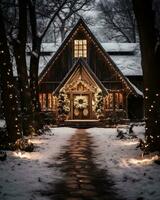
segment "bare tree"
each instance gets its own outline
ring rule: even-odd
[[[80,17],[82,12],[85,12],[91,9],[91,5],[93,4],[93,0],[76,0],[74,1],[68,1],[64,7],[58,14],[58,20],[57,22],[61,38],[61,41],[63,41],[66,35],[66,34],[76,22],[78,17],[79,18]]]
[[[62,42],[66,35],[71,29],[75,24],[82,14],[83,12],[83,18],[84,16],[84,12],[86,12],[90,10],[93,6],[94,2],[94,0],[77,0],[73,1],[71,0],[67,0],[65,4],[58,14],[52,25],[52,28],[54,28],[54,32],[55,32],[58,39],[59,37]],[[43,6],[43,10],[42,11],[42,6],[38,6],[38,8],[37,12],[39,13],[39,17],[43,22],[50,19],[51,17],[54,9],[59,7],[61,3],[61,1],[51,0],[47,1],[51,3],[48,4],[51,6],[45,6],[45,8]],[[90,23],[91,20],[87,18],[87,22]],[[53,31],[52,29],[52,33],[53,35]],[[44,8],[45,9],[45,13],[44,10]]]
[[[8,135],[8,142],[14,142],[19,138],[20,138],[22,134],[21,123],[21,119],[18,110],[18,95],[15,88],[15,82],[13,76],[13,70],[11,61],[11,57],[7,40],[7,35],[5,29],[4,21],[1,8],[0,9],[0,24],[1,28],[0,35],[0,77],[2,92],[2,97],[4,114],[6,122]]]
[[[144,77],[144,97],[145,109],[146,131],[145,133],[146,137],[145,149],[149,151],[160,151],[160,83],[159,78],[160,70],[159,65],[160,67],[160,43],[159,41],[160,37],[159,22],[156,18],[156,14],[160,9],[160,3],[158,0],[154,11],[152,6],[155,1],[151,0],[146,1],[144,0],[138,1],[140,0],[133,0],[134,11],[136,16],[138,27],[140,39],[140,43],[142,58],[142,65]]]
[[[99,17],[103,26],[106,27],[105,32],[105,33],[109,39],[113,39],[119,41],[131,43],[133,42],[133,43],[137,41],[137,36],[136,23],[135,16],[133,10],[132,4],[132,0],[118,0],[112,1],[108,0],[104,1],[105,0],[100,0],[97,6],[97,8],[99,11],[100,12]]]
[[[32,92],[32,100],[34,108],[34,110],[38,112],[39,111],[39,107],[38,88],[38,74],[39,62],[41,46],[42,41],[46,34],[53,21],[54,21],[58,14],[65,4],[66,4],[67,0],[58,1],[62,3],[57,8],[52,15],[52,16],[49,21],[48,21],[46,26],[43,26],[44,29],[43,29],[41,33],[40,33],[38,28],[38,24],[37,20],[38,20],[36,12],[36,0],[34,1],[28,0],[29,12],[31,28],[32,45],[32,49],[30,63],[30,88]]]
[[[30,129],[32,125],[33,127],[32,120],[33,122],[32,116],[32,112],[33,110],[32,105],[31,94],[29,85],[29,81],[28,77],[26,59],[26,53],[27,33],[27,0],[18,0],[18,14],[19,12],[18,21],[18,26],[17,35],[14,39],[13,37],[13,43],[14,55],[16,62],[18,77],[19,84],[19,88],[21,103],[21,109],[23,116],[23,126],[24,134],[26,135],[30,134]]]
[[[3,7],[3,16],[5,19],[5,24],[8,30],[7,34],[10,44],[10,46],[13,51],[13,55],[16,62],[19,84],[19,89],[21,104],[21,110],[23,114],[23,129],[25,134],[30,134],[30,127],[33,126],[33,114],[39,111],[38,90],[38,71],[40,54],[41,44],[47,33],[50,27],[57,18],[58,22],[60,16],[63,20],[64,15],[67,21],[76,12],[77,12],[87,4],[89,0],[82,1],[60,0],[41,1],[39,0],[6,0],[8,1],[2,0],[1,4]],[[31,41],[32,45],[31,50],[31,57],[30,61],[29,74],[28,73],[28,67],[26,61],[26,55],[27,31],[29,31],[31,36]],[[49,11],[45,16],[45,9]],[[75,19],[73,16],[72,23]],[[67,25],[66,20],[65,22],[65,27]],[[42,16],[43,20],[39,17]],[[39,6],[41,2],[41,6]],[[63,12],[60,14],[58,13]]]
[[[21,104],[21,110],[23,117],[23,131],[26,136],[31,133],[31,129],[34,125],[33,122],[34,116],[34,112],[39,110],[38,101],[38,70],[40,53],[41,45],[42,41],[46,34],[50,26],[54,20],[57,15],[59,11],[64,5],[68,0],[62,0],[60,5],[57,9],[53,10],[52,16],[47,22],[45,27],[43,24],[43,32],[37,25],[37,21],[39,20],[36,8],[36,4],[38,0],[32,0],[34,1],[26,0],[18,0],[18,2],[13,0],[5,0],[1,2],[1,4],[5,10],[10,12],[2,13],[5,19],[5,23],[8,28],[7,36],[9,37],[10,46],[13,51],[13,55],[16,62],[17,71],[18,77],[18,87],[20,96]],[[28,75],[28,67],[26,61],[26,54],[27,32],[28,30],[31,30],[32,40],[32,51],[30,63],[30,72]],[[28,19],[28,11],[27,6],[29,9],[29,15],[30,21]],[[29,22],[31,27],[31,29],[29,29]]]

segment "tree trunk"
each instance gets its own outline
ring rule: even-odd
[[[17,40],[14,40],[14,52],[17,68],[18,77],[19,83],[20,94],[21,100],[21,109],[23,116],[23,130],[25,135],[29,135],[32,127],[33,125],[32,121],[33,121],[32,117],[33,111],[31,97],[31,93],[28,80],[27,66],[26,61],[26,52],[27,32],[27,7],[26,0],[19,0],[19,29],[18,36]]]
[[[142,58],[142,65],[144,77],[144,103],[145,109],[146,131],[146,147],[149,151],[153,151],[160,150],[160,83],[159,79],[160,69],[159,70],[160,64],[160,52],[155,27],[155,15],[152,9],[152,5],[153,1],[151,0],[146,1],[144,0],[133,0],[133,4],[136,17],[138,26],[140,39],[140,43]]]
[[[2,13],[0,10],[0,25],[1,29],[0,34],[0,64],[1,82],[2,94],[2,98],[4,110],[4,114],[6,122],[8,134],[8,142],[14,142],[19,138],[22,136],[21,121],[20,116],[18,112],[18,98],[15,86],[15,82],[13,78],[13,71],[10,56],[9,48],[7,44],[7,41],[5,29],[1,13]]]
[[[30,86],[32,93],[31,91],[32,98],[32,102],[34,109],[35,112],[39,112],[40,110],[39,100],[38,91],[38,75],[39,63],[40,55],[41,45],[42,39],[38,36],[37,23],[36,13],[35,6],[35,2],[29,1],[28,0],[29,12],[30,22],[31,26],[32,40],[32,49],[30,61],[30,71],[29,69],[30,77]]]
[[[40,110],[39,98],[38,85],[38,74],[39,64],[40,54],[41,42],[39,42],[39,39],[37,39],[33,42],[37,44],[32,46],[32,52],[30,62],[30,86],[32,93],[31,92],[32,97],[32,101],[34,109],[35,112],[39,112]]]

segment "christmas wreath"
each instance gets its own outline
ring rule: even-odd
[[[86,97],[84,96],[76,96],[76,98],[74,100],[74,107],[78,109],[84,109],[88,107],[88,101]]]

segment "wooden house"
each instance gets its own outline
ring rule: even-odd
[[[47,112],[53,112],[58,119],[63,113],[60,104],[64,107],[65,120],[90,120],[101,119],[114,121],[115,120],[123,123],[129,119],[143,119],[143,113],[142,109],[143,105],[143,94],[130,79],[134,79],[134,77],[126,77],[117,66],[109,54],[105,50],[82,19],[80,19],[73,29],[68,35],[42,71],[39,76],[39,99],[42,111]]]

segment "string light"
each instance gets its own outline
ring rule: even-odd
[[[147,88],[145,88],[145,91],[149,91],[149,89]]]
[[[11,95],[10,93],[9,98],[12,99],[13,97],[12,93]]]

